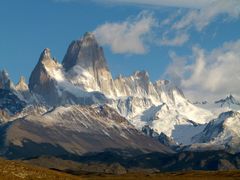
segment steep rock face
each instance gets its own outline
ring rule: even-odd
[[[179,103],[179,101],[178,97],[183,98],[181,99],[186,99],[183,92],[176,86],[174,84],[167,80],[158,80],[153,84],[155,89],[159,96],[159,98],[161,101],[161,102],[169,104],[175,104]]]
[[[1,135],[5,142],[2,148],[1,152],[4,152],[4,155],[10,158],[23,155],[20,152],[24,153],[24,156],[36,156],[40,153],[50,153],[51,148],[55,148],[52,155],[58,155],[59,152],[64,153],[77,154],[77,155],[89,152],[98,152],[109,148],[124,149],[138,149],[144,151],[155,151],[167,153],[171,153],[172,151],[158,142],[146,136],[139,132],[124,118],[112,109],[106,106],[94,106],[96,107],[80,106],[75,105],[73,106],[58,107],[43,114],[32,115],[26,116],[11,123],[0,126]],[[42,150],[43,145],[49,147],[49,149]],[[30,147],[34,148],[37,150],[33,152]]]
[[[149,78],[149,76],[147,72],[143,71],[137,71],[131,76],[127,77],[123,77],[121,76],[115,79],[114,82],[115,91],[117,95],[112,102],[111,106],[118,110],[118,112],[122,114],[123,116],[128,118],[132,118],[143,111],[144,109],[148,109],[149,108],[155,103],[159,104],[161,103],[159,97],[159,96]]]
[[[30,77],[29,83],[29,87],[30,91],[41,96],[44,100],[47,105],[55,106],[65,104],[86,104],[88,105],[96,103],[102,103],[106,101],[105,97],[101,92],[95,92],[89,93],[83,90],[82,88],[71,83],[71,79],[67,79],[66,75],[61,64],[60,64],[55,60],[51,58],[50,49],[45,49],[41,55],[38,63],[34,69]]]
[[[153,83],[150,81],[148,73],[144,71],[136,71],[133,75],[128,77],[124,77],[120,76],[114,80],[114,84],[116,89],[115,91],[117,95],[112,102],[112,106],[116,108],[122,115],[131,119],[142,113],[146,110],[154,106],[158,106],[164,103],[173,106],[183,103],[188,104],[188,102],[185,98],[181,90],[180,90],[175,86],[168,81],[163,80]]]
[[[121,76],[115,79],[114,81],[118,96],[130,96],[147,97],[151,98],[154,101],[159,100],[158,95],[154,87],[149,78],[149,76],[147,72],[143,71],[136,71],[132,76],[128,77],[121,77]]]
[[[65,56],[62,63],[66,71],[70,73],[70,78],[76,79],[72,81],[75,85],[81,85],[84,89],[93,91],[95,90],[99,90],[107,94],[112,95],[113,83],[112,77],[107,65],[102,47],[99,46],[93,34],[87,32],[81,40],[73,41],[69,47]],[[76,72],[76,68],[80,69],[81,68],[80,72]],[[82,75],[88,76],[85,78],[81,78]]]
[[[29,90],[33,92],[42,95],[45,101],[52,105],[53,104],[58,104],[58,92],[56,88],[56,82],[54,78],[61,78],[61,76],[58,76],[59,72],[60,66],[57,62],[53,60],[51,56],[50,49],[44,49],[44,51],[42,52],[40,57],[38,63],[31,74],[29,81]],[[55,76],[53,79],[48,71],[52,71]]]

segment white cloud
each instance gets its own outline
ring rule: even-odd
[[[132,4],[143,5],[158,6],[163,6],[178,7],[195,8],[201,8],[206,6],[212,2],[216,1],[218,0],[95,0],[93,1],[99,2],[116,3],[121,3]],[[225,0],[227,1],[229,0]]]
[[[163,37],[160,41],[161,46],[162,45],[169,46],[180,46],[187,42],[189,39],[189,35],[188,35],[184,33],[180,34],[177,34],[176,37],[175,37],[172,39],[168,39],[167,37],[163,36]]]
[[[175,52],[171,51],[169,54],[170,57],[172,61],[172,64],[167,68],[165,73],[164,76],[171,79],[177,86],[181,86],[182,81],[185,76],[186,67],[187,59],[184,57],[178,57]]]
[[[215,19],[217,16],[225,14],[229,16],[230,17],[236,18],[240,17],[240,1],[238,0],[219,0],[211,2],[209,5],[203,7],[198,10],[192,10],[180,19],[180,21],[176,22],[172,27],[177,30],[180,29],[188,28],[192,26],[196,26],[194,27],[199,31],[200,31]]]
[[[190,33],[192,29],[193,28],[200,32],[211,23],[218,17],[221,15],[226,15],[227,18],[236,19],[240,18],[240,0],[213,0],[215,1],[210,1],[200,8],[198,9],[191,9],[186,12],[184,16],[181,11],[174,13],[177,15],[172,15],[163,21],[161,25],[166,26],[168,27],[162,40],[160,44],[165,45],[179,46],[183,44],[189,40]],[[175,38],[171,39],[166,38],[166,34],[175,34]],[[180,16],[180,19],[176,18]]]
[[[117,23],[106,23],[96,28],[94,32],[95,35],[100,43],[101,44],[110,46],[112,52],[116,53],[120,53],[141,54],[146,53],[147,49],[145,44],[149,35],[151,34],[152,30],[152,29],[155,25],[155,20],[151,14],[146,12],[142,12],[135,18],[130,18],[127,20],[123,22]]]
[[[163,34],[162,40],[159,41],[161,45],[174,46],[178,46],[182,45],[189,40],[190,32],[191,28],[195,28],[197,31],[201,31],[217,18],[220,15],[228,15],[225,17],[232,18],[236,18],[236,19],[240,17],[240,0],[90,0],[96,2],[110,4],[124,4],[141,5],[145,6],[146,5],[154,7],[160,7],[164,6],[171,7],[180,7],[176,13],[171,15],[160,23],[158,35],[161,33]],[[135,23],[136,26],[141,23],[147,28],[152,25],[152,17],[146,19],[142,21],[138,20],[129,20],[125,22],[121,23],[107,23],[97,28],[97,32],[103,34],[104,36],[102,40],[103,44],[110,45],[113,51],[117,53],[122,53],[126,52],[126,48],[117,46],[116,42],[118,38],[114,38],[115,42],[109,42],[113,40],[109,37],[114,35],[114,33],[110,32],[110,35],[106,35],[107,29],[114,30],[117,28],[121,29],[116,31],[116,33],[120,33],[126,30],[128,32],[132,29],[131,24]],[[146,48],[143,43],[141,38],[133,38],[133,42],[135,49],[130,48],[130,53],[138,53],[142,53],[146,52]],[[81,2],[81,0],[53,0],[59,2]],[[165,35],[169,33],[170,34],[174,34],[175,38],[170,39]],[[162,30],[167,27],[166,33]],[[187,11],[182,8],[189,8]],[[156,41],[160,40],[155,39]],[[124,36],[120,36],[120,38]],[[141,33],[144,34],[145,32]]]
[[[240,96],[240,38],[238,41],[226,43],[220,48],[215,49],[208,53],[202,49],[198,47],[193,47],[193,53],[192,57],[193,61],[189,61],[190,58],[180,58],[175,55],[170,55],[173,59],[173,64],[170,65],[166,73],[166,75],[177,82],[187,93],[189,93],[194,100],[205,97],[209,95],[212,97],[222,97],[229,93],[232,93]]]

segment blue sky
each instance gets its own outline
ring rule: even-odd
[[[237,94],[240,88],[235,85],[234,88],[225,88],[226,80],[222,81],[215,78],[210,82],[204,83],[209,79],[203,79],[204,73],[206,77],[214,77],[214,75],[228,79],[233,84],[240,79],[240,72],[234,66],[229,66],[228,71],[221,69],[224,63],[237,65],[240,61],[238,52],[240,35],[240,0],[213,0],[209,1],[198,0],[193,3],[189,0],[154,0],[148,1],[136,0],[34,0],[0,0],[0,69],[5,69],[9,72],[11,79],[16,83],[22,74],[28,79],[30,74],[37,62],[41,51],[47,47],[51,49],[53,55],[61,62],[68,46],[71,41],[80,38],[86,31],[93,31],[104,48],[107,61],[114,76],[121,74],[128,75],[137,70],[147,70],[153,81],[162,78],[168,78],[175,82],[189,93],[189,96],[199,96],[194,93],[197,88],[201,95],[205,93],[221,95],[230,91]],[[229,62],[214,61],[223,57],[230,58]],[[230,72],[234,71],[235,80]]]

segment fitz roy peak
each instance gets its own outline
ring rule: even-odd
[[[203,150],[207,147],[214,146],[210,149],[222,149],[227,146],[228,151],[240,152],[238,149],[240,134],[234,132],[238,130],[239,113],[234,113],[223,112],[223,115],[216,114],[192,104],[184,95],[181,89],[168,80],[151,81],[149,75],[146,71],[137,71],[128,77],[120,76],[113,78],[107,64],[103,49],[98,43],[93,33],[87,33],[79,40],[73,41],[68,48],[61,64],[53,58],[50,49],[44,49],[30,77],[28,86],[23,77],[15,87],[5,71],[0,72],[0,91],[1,95],[0,112],[0,135],[3,142],[0,151],[3,155],[13,158],[18,157],[38,156],[44,154],[56,155],[68,153],[78,155],[89,152],[96,152],[111,148],[124,149],[128,148],[137,149],[146,152],[157,151],[165,153],[173,153],[172,149],[195,151],[199,149]],[[42,145],[47,146],[51,150],[43,149]],[[32,147],[39,151],[31,152]],[[231,139],[227,138],[230,132]]]
[[[99,91],[103,92],[107,94],[112,94],[111,89],[113,89],[113,81],[112,76],[107,66],[102,47],[99,46],[93,34],[91,33],[86,33],[82,39],[72,42],[68,49],[66,54],[63,60],[62,64],[68,75],[68,77],[73,84],[83,87],[84,90],[91,91]]]
[[[31,75],[29,82],[30,91],[42,97],[48,105],[53,106],[68,104],[106,104],[113,108],[124,117],[140,131],[147,125],[159,134],[163,133],[170,137],[175,139],[179,143],[191,143],[191,137],[197,133],[195,124],[203,124],[208,122],[211,118],[212,114],[206,110],[197,107],[192,104],[185,98],[183,93],[180,89],[170,82],[165,80],[160,80],[155,82],[151,82],[148,73],[144,71],[138,71],[129,77],[118,76],[115,80],[112,76],[107,65],[103,50],[98,44],[97,41],[92,33],[87,33],[80,39],[71,43],[63,60],[62,64],[51,58],[50,49],[45,49],[41,55],[39,61]],[[189,127],[192,132],[186,137],[182,137],[181,133],[185,131],[184,127]],[[174,132],[179,130],[180,134]]]

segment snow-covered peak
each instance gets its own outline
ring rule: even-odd
[[[240,144],[240,113],[236,111],[229,111],[223,113],[219,115],[219,117],[209,122],[203,131],[198,134],[194,137],[193,138],[193,142],[197,143],[196,144],[191,146],[191,148],[195,150],[196,149],[200,150],[201,149],[205,149],[211,146],[212,148],[228,150],[232,152],[240,152],[239,146]]]
[[[231,94],[230,95],[223,99],[216,101],[215,100],[215,104],[219,105],[221,107],[225,107],[223,106],[231,108],[233,106],[237,106],[235,105],[240,106],[240,102]]]

